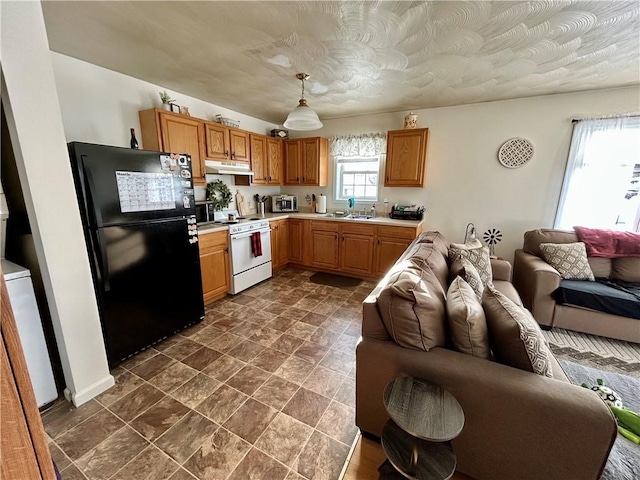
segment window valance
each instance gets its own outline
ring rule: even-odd
[[[373,133],[346,135],[335,136],[330,138],[330,155],[334,157],[338,156],[351,157],[370,157],[386,153],[387,132],[379,132]]]

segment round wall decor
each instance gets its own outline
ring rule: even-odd
[[[528,140],[520,137],[516,137],[508,140],[500,147],[498,154],[498,158],[501,164],[508,168],[518,168],[530,161],[533,156],[534,150],[532,143]]]

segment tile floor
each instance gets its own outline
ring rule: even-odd
[[[355,383],[355,347],[360,334],[361,302],[375,285],[364,281],[357,287],[340,289],[312,284],[308,278],[313,272],[285,268],[269,280],[238,295],[215,302],[207,307],[205,320],[129,360],[114,370],[116,386],[76,410],[63,400],[42,416],[53,456],[65,480],[87,479],[92,480],[194,480],[282,480],[337,480],[357,432],[354,422]]]

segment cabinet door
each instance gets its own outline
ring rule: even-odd
[[[311,230],[311,262],[313,266],[329,269],[337,269],[339,265],[339,259],[338,250],[339,246],[338,233],[329,231],[317,230]]]
[[[251,180],[252,184],[265,184],[269,183],[268,179],[267,158],[267,139],[264,135],[250,135],[251,161],[251,168],[254,174]]]
[[[291,262],[301,264],[303,263],[303,230],[304,220],[299,220],[289,219],[289,235],[290,253],[289,258]]]
[[[424,184],[424,174],[426,166],[428,139],[428,129],[419,129],[411,130],[406,130],[388,131],[387,152],[385,171],[385,186],[392,187],[422,187]]]
[[[271,245],[272,270],[277,270],[280,268],[280,264],[278,262],[278,245],[279,237],[278,233],[279,227],[279,221],[271,221],[270,226],[271,234],[270,232]]]
[[[343,271],[356,274],[370,275],[373,269],[374,253],[374,247],[375,243],[373,237],[354,234],[345,233],[341,235],[340,254],[340,264]]]
[[[290,140],[284,142],[284,185],[296,185],[300,183],[301,176],[300,169],[300,142],[296,140]]]
[[[229,128],[226,127],[220,124],[210,123],[206,122],[205,124],[205,136],[206,140],[205,147],[205,154],[206,158],[214,160],[229,160],[230,156],[229,133]]]
[[[228,249],[228,241],[227,232],[217,232],[200,235],[200,258],[204,300],[205,304],[210,302],[225,295],[230,288],[230,269]]]
[[[280,222],[277,234],[278,239],[277,252],[278,265],[282,266],[286,265],[289,261],[290,255],[290,245],[289,220],[284,220]]]
[[[319,138],[313,138],[311,139],[305,139],[301,140],[301,155],[302,175],[301,184],[308,185],[319,185],[319,157],[320,153],[319,144]]]
[[[375,264],[374,273],[381,276],[385,275],[406,249],[412,240],[408,239],[392,238],[378,238],[375,251]]]
[[[283,178],[283,157],[282,140],[274,138],[267,138],[267,154],[268,176],[268,183],[278,185],[282,184]]]
[[[231,156],[231,160],[241,162],[250,162],[250,150],[249,133],[240,130],[230,129]]]
[[[190,155],[192,160],[192,171],[194,184],[205,184],[205,179],[204,164],[200,149],[202,143],[203,129],[201,122],[188,117],[184,117],[169,113],[159,112],[162,140],[162,146],[164,151],[172,153],[186,153]]]

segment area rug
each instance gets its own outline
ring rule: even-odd
[[[321,285],[336,287],[340,288],[351,287],[357,287],[363,281],[359,279],[321,272],[317,272],[308,279],[313,283]]]
[[[620,374],[593,368],[564,360],[558,360],[572,384],[581,385],[583,382],[593,386],[598,378],[604,379],[605,384],[618,393],[627,407],[636,412],[640,412],[640,379]],[[633,443],[618,434],[610,454],[604,471],[601,480],[632,480],[640,478],[640,446]]]
[[[544,336],[548,340],[550,347],[556,358],[566,360],[602,370],[640,378],[640,344],[591,335],[562,329],[555,328],[549,331],[543,331]]]

